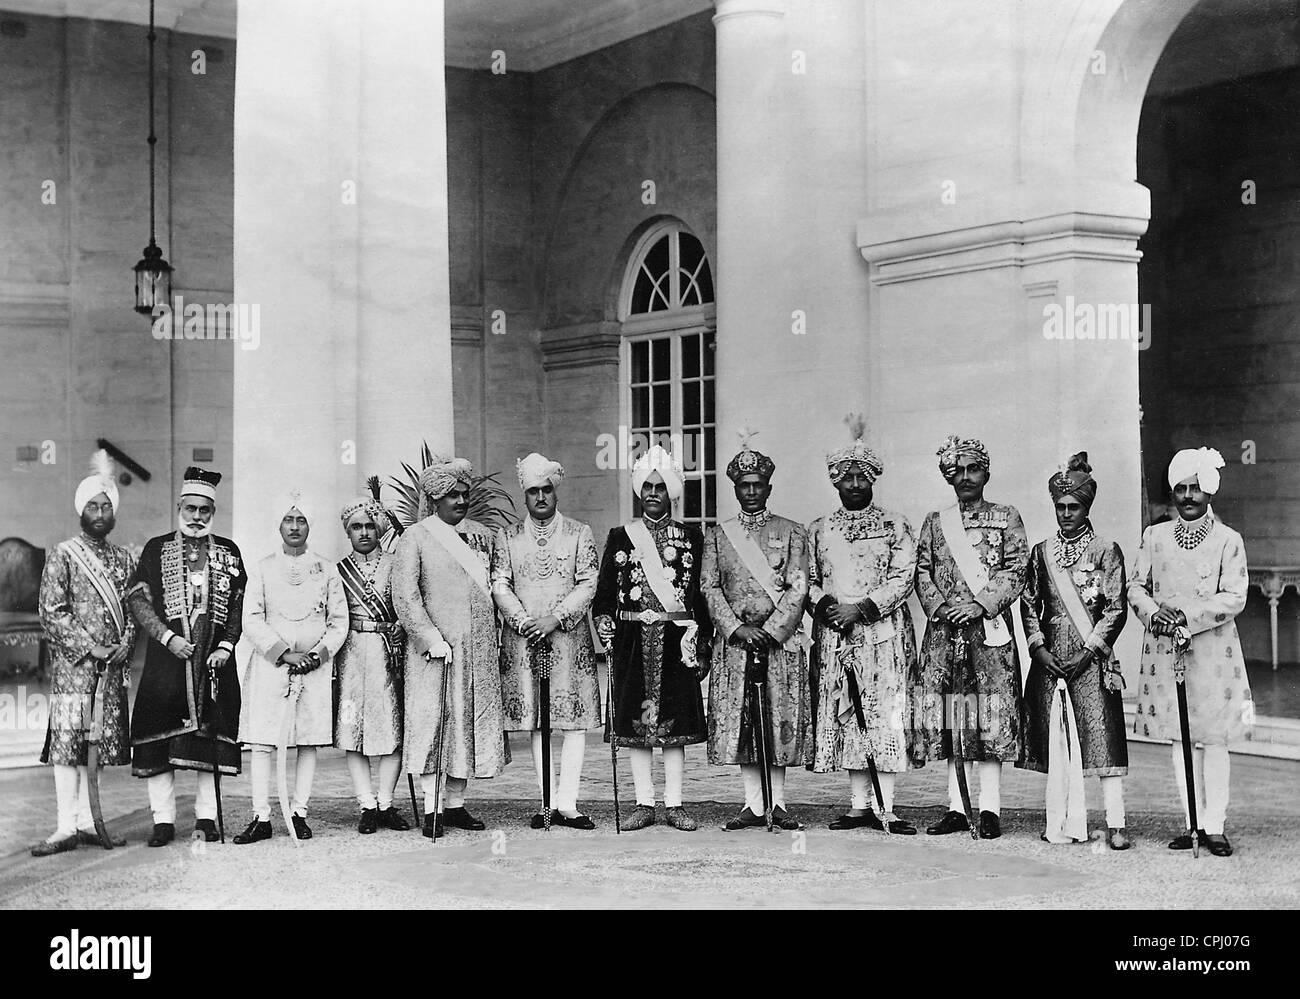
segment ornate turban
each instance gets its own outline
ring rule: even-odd
[[[950,434],[936,453],[939,458],[939,469],[946,480],[952,482],[956,473],[957,461],[961,455],[966,455],[974,458],[980,467],[989,470],[991,462],[988,450],[982,442],[977,439],[962,439]]]
[[[444,460],[435,457],[434,461],[421,472],[419,481],[422,493],[432,500],[438,500],[447,495],[458,483],[471,484],[473,473],[472,464],[465,458],[455,458]]]
[[[642,487],[652,474],[657,472],[665,483],[670,501],[677,502],[684,492],[684,474],[680,463],[660,445],[656,444],[637,459],[632,468],[632,487],[639,496]]]
[[[74,502],[75,512],[79,515],[83,512],[87,503],[102,491],[108,498],[116,515],[119,507],[119,493],[110,459],[106,451],[101,449],[93,454],[91,460],[92,474],[81,481],[74,494]]]
[[[1212,495],[1218,492],[1220,485],[1220,474],[1218,470],[1225,467],[1225,461],[1217,449],[1202,447],[1197,449],[1181,449],[1174,457],[1169,465],[1167,477],[1170,488],[1187,479],[1195,477],[1202,491]]]
[[[1069,458],[1056,473],[1049,478],[1048,487],[1053,503],[1067,495],[1075,496],[1088,510],[1092,506],[1097,490],[1097,484],[1090,474],[1092,469],[1088,462],[1087,452],[1079,452]]]
[[[553,461],[534,451],[516,462],[517,477],[521,488],[526,491],[532,488],[538,488],[549,482],[553,487],[557,487],[564,476],[564,470],[560,463]]]
[[[181,495],[196,495],[211,499],[215,505],[216,495],[216,486],[221,482],[222,474],[195,466],[188,466],[184,473]]]
[[[828,475],[832,483],[838,483],[855,468],[864,473],[869,483],[873,484],[884,471],[882,460],[862,441],[865,431],[865,422],[861,414],[849,414],[844,421],[849,428],[852,439],[851,443],[827,454],[826,458]]]
[[[359,512],[364,512],[375,522],[377,530],[382,534],[389,525],[386,514],[386,508],[371,496],[367,495],[361,495],[350,501],[341,508],[341,521],[345,530],[352,517]]]
[[[292,509],[297,509],[310,524],[314,521],[314,508],[302,496],[301,490],[294,487],[281,496],[278,504],[279,510],[279,519],[282,520]]]
[[[739,432],[742,449],[729,463],[726,468],[726,475],[735,483],[745,475],[756,474],[769,481],[775,470],[774,462],[767,456],[750,448],[749,440],[758,433],[743,427]]]

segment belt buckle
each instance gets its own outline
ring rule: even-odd
[[[647,608],[638,613],[637,617],[643,625],[649,625],[657,622],[659,617],[658,612]]]

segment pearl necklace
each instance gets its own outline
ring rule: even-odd
[[[750,533],[757,533],[769,522],[771,514],[769,510],[765,507],[756,514],[748,514],[742,510],[738,515],[738,519],[743,529]]]
[[[1188,527],[1186,521],[1180,518],[1175,523],[1174,529],[1175,539],[1179,546],[1185,550],[1194,550],[1208,535],[1212,526],[1211,518],[1206,514],[1199,526],[1192,528]]]
[[[556,566],[554,552],[548,547],[557,527],[556,517],[554,514],[544,525],[539,523],[532,516],[528,518],[529,529],[537,548],[534,562],[537,575],[542,578],[550,577],[555,571]]]
[[[363,555],[358,558],[358,553],[354,551],[349,553],[348,557],[353,563],[367,584],[373,584],[380,560],[380,552],[378,548],[370,555]]]
[[[1095,536],[1092,528],[1089,523],[1078,536],[1072,539],[1065,537],[1059,530],[1053,540],[1053,558],[1060,567],[1067,568],[1075,563],[1091,543]]]

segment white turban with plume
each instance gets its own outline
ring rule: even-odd
[[[1220,486],[1220,474],[1218,470],[1225,467],[1225,461],[1217,449],[1202,447],[1197,449],[1183,449],[1174,456],[1168,468],[1168,482],[1171,489],[1179,483],[1193,477],[1197,479],[1200,490],[1211,495],[1216,494]]]
[[[632,468],[632,483],[634,491],[639,495],[643,486],[652,474],[657,472],[664,481],[670,500],[676,502],[682,497],[684,489],[684,474],[681,465],[674,456],[657,443],[637,459]]]
[[[287,491],[279,500],[279,521],[283,519],[292,509],[297,509],[311,525],[314,520],[314,507],[303,498],[300,490],[296,488]]]
[[[549,482],[553,487],[557,487],[564,476],[564,468],[558,463],[534,451],[522,459],[517,460],[516,467],[518,479],[521,488],[526,491],[532,488],[538,488]]]
[[[98,494],[103,493],[110,499],[115,516],[119,508],[119,492],[110,458],[105,450],[100,449],[93,454],[91,460],[92,474],[82,480],[75,491],[74,500],[75,512],[79,515],[84,511],[86,504]]]

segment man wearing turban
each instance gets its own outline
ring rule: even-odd
[[[1018,760],[1020,744],[1021,692],[1019,665],[1010,612],[1023,592],[1028,558],[1028,544],[1021,516],[1013,506],[986,501],[983,490],[990,477],[990,455],[982,441],[949,436],[937,451],[939,470],[955,493],[955,505],[927,515],[919,536],[916,573],[916,594],[928,618],[921,653],[924,696],[925,739],[931,757],[949,760],[949,810],[926,831],[933,836],[968,830],[954,756],[964,758],[968,786],[977,762],[980,775],[978,833],[982,839],[1000,837],[1000,779],[1002,762]]]
[[[893,800],[897,774],[924,762],[914,729],[913,692],[920,680],[914,627],[907,601],[914,588],[916,544],[911,526],[903,516],[879,506],[874,499],[874,485],[884,470],[882,460],[862,440],[865,427],[860,416],[848,417],[852,442],[826,455],[828,477],[839,495],[840,507],[809,525],[810,575],[808,607],[812,615],[816,685],[814,773],[848,770],[851,808],[829,824],[832,830],[867,828],[914,836],[915,825],[894,815]],[[875,766],[880,789],[879,816],[873,806],[870,767]]]
[[[154,827],[147,845],[158,848],[171,842],[175,834],[175,768],[197,770],[194,829],[210,842],[219,839],[214,766],[224,775],[238,775],[242,764],[238,738],[241,698],[233,651],[242,633],[242,613],[246,575],[241,553],[232,541],[211,533],[220,474],[193,465],[185,470],[178,507],[178,531],[150,539],[145,545],[128,593],[131,614],[150,639],[132,716],[133,774],[147,779]]]
[[[1171,740],[1176,782],[1187,814],[1187,794],[1195,793],[1201,829],[1181,834],[1168,844],[1172,850],[1190,849],[1195,835],[1217,856],[1231,856],[1232,848],[1224,833],[1229,795],[1229,742],[1246,738],[1253,723],[1253,703],[1234,619],[1247,602],[1248,571],[1243,537],[1220,520],[1210,506],[1210,498],[1218,492],[1224,460],[1217,450],[1204,447],[1179,451],[1170,463],[1167,477],[1178,518],[1146,528],[1128,587],[1128,600],[1146,629],[1141,659],[1135,731],[1152,738]],[[1195,787],[1187,789],[1177,694],[1177,680],[1185,681],[1190,739],[1204,750],[1193,749]]]
[[[294,489],[278,502],[280,549],[260,560],[249,581],[244,604],[244,635],[254,647],[241,684],[244,700],[239,739],[250,748],[251,790],[254,815],[247,828],[233,839],[239,845],[253,843],[272,837],[270,791],[272,750],[278,746],[281,754],[296,746],[296,776],[289,816],[283,816],[298,840],[312,838],[306,819],[319,747],[333,742],[332,661],[348,634],[348,608],[340,578],[328,561],[307,547],[315,509]],[[287,762],[281,759],[281,775]]]
[[[53,765],[58,823],[53,834],[30,850],[35,857],[74,849],[80,844],[99,844],[89,799],[90,781],[99,778],[88,770],[87,732],[97,691],[102,700],[102,723],[98,741],[98,764],[116,767],[130,762],[127,696],[130,662],[137,628],[125,606],[126,587],[136,567],[130,552],[106,540],[115,525],[120,496],[106,452],[100,450],[93,458],[94,473],[82,480],[75,492],[74,507],[80,522],[79,534],[54,546],[46,558],[39,592],[39,613],[50,651],[51,687],[47,737],[40,761]]]
[[[338,689],[336,699],[335,746],[344,751],[361,813],[357,830],[364,835],[374,833],[379,827],[403,832],[411,827],[393,804],[393,792],[401,773],[402,701],[405,637],[391,600],[391,574],[396,559],[379,545],[389,523],[388,513],[375,496],[364,495],[348,502],[341,511],[342,526],[353,550],[335,565],[349,609],[348,634],[336,658]],[[372,782],[371,763],[378,759],[378,794]]]
[[[490,778],[499,775],[511,758],[504,734],[495,610],[489,585],[494,535],[484,526],[467,518],[473,470],[467,459],[434,460],[420,475],[420,521],[406,530],[398,544],[392,586],[395,610],[408,636],[405,680],[404,756],[408,770],[421,775],[425,804],[424,836],[440,837],[446,827],[481,831],[486,825],[464,807],[468,778]]]
[[[802,826],[787,810],[784,791],[787,766],[801,766],[809,761],[811,716],[808,669],[802,621],[808,583],[807,534],[800,523],[772,514],[768,505],[775,465],[769,457],[750,448],[748,432],[742,432],[742,449],[725,468],[741,509],[737,516],[709,529],[705,542],[701,583],[716,633],[710,677],[708,750],[710,764],[739,765],[745,789],[745,806],[724,828],[734,830],[765,825],[763,782],[759,752],[764,739],[768,748],[768,775],[774,824],[791,831]],[[763,692],[762,717],[756,717],[754,684]]]
[[[622,823],[623,830],[641,829],[656,822],[655,794],[651,773],[653,747],[662,747],[665,773],[664,801],[668,825],[687,832],[699,826],[681,804],[686,745],[704,742],[708,736],[699,682],[708,671],[712,627],[708,607],[699,587],[703,540],[699,530],[672,519],[672,504],[683,496],[685,477],[678,460],[656,444],[637,460],[632,471],[633,492],[641,505],[641,518],[609,532],[592,609],[600,639],[610,652],[613,712],[612,738],[617,745],[628,746],[638,805]]]
[[[530,732],[539,789],[545,780],[550,790],[553,823],[583,830],[595,828],[592,820],[577,808],[587,729],[601,725],[599,685],[588,614],[595,593],[599,559],[590,527],[558,512],[558,487],[565,473],[560,464],[534,452],[517,462],[517,475],[528,515],[521,523],[499,531],[495,540],[492,579],[493,597],[502,617],[501,676],[506,730]],[[543,773],[539,666],[549,669],[549,729],[563,732],[558,790],[554,773]],[[543,828],[546,818],[540,813],[532,817],[532,828]]]
[[[1019,767],[1048,774],[1047,839],[1051,842],[1083,841],[1088,837],[1082,777],[1095,774],[1100,778],[1106,814],[1107,842],[1112,849],[1125,850],[1132,844],[1126,832],[1122,782],[1128,763],[1121,668],[1113,649],[1127,619],[1126,580],[1123,555],[1118,545],[1097,535],[1088,516],[1098,490],[1086,452],[1076,453],[1047,482],[1059,529],[1054,536],[1035,545],[1030,556],[1021,613],[1032,661],[1024,689],[1025,718]]]

